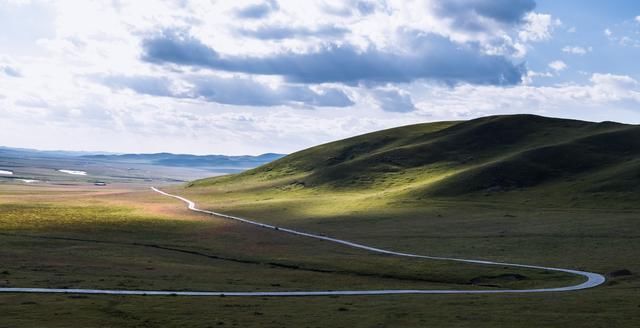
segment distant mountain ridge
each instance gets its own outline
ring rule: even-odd
[[[81,157],[94,160],[113,161],[127,163],[147,164],[180,167],[206,167],[229,168],[251,168],[262,165],[285,156],[284,154],[268,153],[255,156],[249,155],[234,156],[218,155],[197,155],[183,154],[161,153],[154,153],[150,154],[123,154],[101,155],[85,155]]]
[[[236,172],[260,166],[285,156],[284,154],[268,153],[254,156],[250,155],[229,156],[225,155],[207,155],[175,154],[166,152],[160,153],[123,154],[119,153],[82,151],[46,150],[41,150],[25,148],[16,148],[0,146],[0,159],[4,158],[61,159],[80,161],[92,161],[122,163],[153,165],[171,167],[187,167],[203,169],[222,169],[222,172]]]
[[[54,150],[41,150],[29,148],[11,147],[0,146],[0,156],[21,156],[27,154],[35,156],[54,157],[77,157],[91,155],[108,155],[117,154],[112,152],[88,151],[76,151]]]

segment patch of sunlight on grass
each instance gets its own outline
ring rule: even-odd
[[[63,225],[76,226],[81,225],[88,226],[96,224],[112,224],[114,225],[147,222],[158,220],[158,218],[152,216],[136,214],[133,208],[113,206],[63,206],[55,204],[26,204],[6,203],[0,205],[0,229],[6,230],[19,229],[39,229],[52,226],[59,226]]]

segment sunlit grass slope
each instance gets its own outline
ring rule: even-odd
[[[412,125],[371,133],[306,149],[242,174],[199,180],[190,184],[191,189],[203,188],[227,193],[260,194],[276,199],[308,194],[325,195],[354,194],[358,196],[385,194],[385,199],[394,198],[403,200],[438,199],[467,199],[490,196],[511,201],[525,201],[533,196],[538,202],[558,204],[566,202],[576,205],[594,205],[593,200],[597,200],[599,206],[617,206],[640,201],[640,126],[608,122],[598,123],[541,117],[532,115],[490,116],[464,122],[443,122]],[[599,202],[603,198],[614,197],[616,202]]]
[[[627,267],[640,268],[628,263],[629,256],[635,256],[632,248],[624,247],[635,243],[640,230],[637,220],[640,204],[640,126],[606,122],[598,123],[541,117],[532,114],[488,117],[462,122],[443,122],[414,125],[381,131],[313,147],[241,174],[199,180],[172,190],[194,199],[203,207],[290,227],[316,232],[390,249],[433,255],[488,259],[589,269],[604,273]]]

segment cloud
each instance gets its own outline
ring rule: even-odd
[[[376,10],[376,3],[373,1],[356,1],[355,5],[358,11],[361,15],[368,15],[373,14]]]
[[[530,70],[529,70],[526,75],[524,79],[524,83],[525,85],[529,85],[533,83],[534,79],[541,78],[547,78],[555,76],[552,73],[548,72],[538,72]]]
[[[180,92],[174,85],[170,79],[163,77],[141,76],[108,75],[110,76],[100,76],[95,78],[101,83],[114,89],[129,89],[141,94],[157,96],[179,97]]]
[[[635,17],[635,21],[639,23],[640,23],[640,15],[639,15]]]
[[[331,25],[321,26],[315,29],[302,26],[296,27],[277,25],[270,25],[266,26],[262,26],[256,29],[239,29],[237,32],[241,35],[263,40],[280,40],[284,39],[313,37],[334,38],[340,37],[348,33],[348,29]]]
[[[20,106],[38,108],[45,108],[49,107],[49,104],[44,100],[41,97],[33,95],[29,95],[25,97],[15,101],[15,104]]]
[[[346,83],[369,82],[379,83],[386,82],[408,82],[420,79],[433,80],[449,84],[466,83],[478,84],[511,85],[520,83],[525,70],[521,65],[514,64],[503,56],[483,54],[472,46],[460,45],[437,35],[418,36],[412,40],[412,52],[396,53],[383,51],[371,46],[363,50],[347,44],[341,45],[328,44],[311,51],[302,53],[290,51],[258,57],[254,56],[223,56],[197,39],[179,32],[166,31],[159,35],[142,41],[143,51],[142,60],[154,63],[179,64],[225,71],[262,75],[279,75],[289,81],[307,83],[341,82]]]
[[[558,72],[565,70],[568,66],[563,61],[557,60],[548,64],[549,67],[555,71]]]
[[[437,2],[436,7],[438,14],[452,19],[454,26],[469,30],[477,30],[482,29],[478,17],[495,21],[504,24],[517,24],[521,22],[527,13],[533,10],[536,6],[535,1],[531,0],[449,0]]]
[[[0,66],[0,72],[12,77],[22,77],[22,75],[20,71],[10,66]]]
[[[113,89],[129,89],[140,94],[186,99],[197,99],[221,104],[243,106],[272,106],[301,104],[307,106],[330,107],[348,107],[355,103],[340,89],[328,87],[318,88],[317,91],[306,86],[290,85],[283,85],[273,88],[248,78],[224,78],[213,76],[193,76],[184,80],[174,80],[164,77],[142,76],[129,76],[111,75],[96,78],[99,82]]]
[[[638,81],[629,76],[625,75],[621,75],[607,74],[596,73],[591,76],[590,81],[596,85],[619,90],[629,90],[636,89],[639,85]]]
[[[535,42],[544,41],[550,39],[554,28],[563,24],[558,19],[554,20],[551,15],[531,12],[524,17],[525,23],[522,29],[518,34],[521,41],[528,42]]]
[[[392,89],[388,90],[382,89],[375,89],[372,93],[375,98],[378,105],[382,110],[389,112],[401,112],[401,113],[414,111],[416,108],[411,97],[409,93],[398,90]]]
[[[362,16],[366,16],[375,13],[379,6],[383,6],[384,8],[385,1],[355,0],[348,0],[341,3],[334,3],[322,2],[320,7],[322,11],[328,14],[345,18],[358,14]]]
[[[270,15],[273,11],[277,11],[279,8],[277,1],[273,0],[268,0],[261,3],[251,5],[241,8],[236,11],[236,17],[240,18],[249,19],[257,19],[264,18]]]
[[[288,85],[280,86],[276,88],[272,88],[248,79],[224,79],[207,77],[195,79],[191,81],[195,87],[189,92],[189,96],[195,98],[201,98],[213,102],[232,105],[263,106],[293,105],[298,103],[310,106],[327,107],[346,107],[355,104],[351,100],[343,91],[333,88],[324,88],[319,91],[315,91],[306,86]]]
[[[562,50],[563,52],[577,55],[584,55],[587,53],[592,51],[593,49],[592,47],[584,48],[586,47],[574,46],[566,46],[562,48]]]
[[[640,39],[637,39],[636,36],[639,32],[629,32],[630,29],[633,29],[632,24],[631,26],[628,21],[623,24],[627,27],[623,29],[618,28],[615,32],[608,28],[604,29],[604,34],[609,41],[614,42],[622,46],[627,47],[640,48]]]
[[[168,30],[164,30],[159,37],[147,38],[142,40],[142,46],[144,51],[143,58],[146,61],[159,63],[164,62],[169,62],[179,64],[198,66],[211,66],[216,64],[219,58],[218,53],[204,44],[200,41],[181,31]]]
[[[431,115],[432,119],[468,119],[474,117],[489,115],[524,113],[533,113],[546,116],[561,117],[599,121],[609,120],[639,122],[640,116],[638,109],[640,102],[640,82],[628,76],[608,74],[593,74],[589,82],[584,84],[565,84],[550,86],[535,86],[523,85],[507,88],[491,86],[482,86],[462,85],[454,88],[430,87],[422,89],[419,97],[413,93],[417,109],[414,114]]]

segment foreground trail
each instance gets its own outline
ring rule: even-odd
[[[381,295],[404,294],[488,294],[529,293],[564,292],[593,288],[605,283],[605,277],[601,274],[583,271],[532,265],[496,262],[483,260],[464,259],[421,255],[387,250],[339,239],[276,226],[225,214],[199,209],[194,202],[183,197],[170,194],[152,187],[152,190],[166,196],[178,199],[186,203],[190,210],[197,212],[233,220],[256,226],[281,232],[336,243],[350,247],[388,255],[430,260],[449,261],[483,265],[505,266],[561,272],[577,275],[587,279],[582,283],[570,286],[551,288],[527,289],[466,290],[435,290],[407,289],[355,290],[327,291],[301,291],[255,292],[181,291],[127,290],[81,289],[29,288],[0,288],[0,292],[9,293],[62,293],[85,294],[128,295],[215,296],[256,296],[260,297],[269,296],[325,296],[348,295]]]

